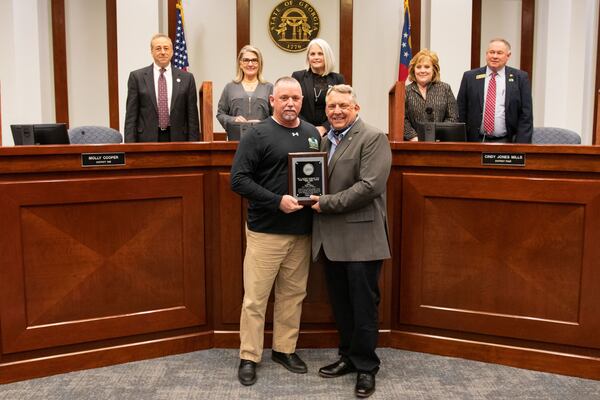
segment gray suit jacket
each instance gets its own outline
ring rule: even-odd
[[[125,129],[125,142],[158,142],[158,110],[153,73],[153,65],[131,72],[128,82],[128,92],[126,106]],[[193,74],[171,67],[173,84],[170,108],[170,129],[171,141],[199,141],[199,116],[197,104],[197,96],[195,80]]]
[[[339,144],[328,166],[328,194],[320,196],[321,213],[314,213],[312,244],[313,258],[317,258],[321,246],[329,260],[336,261],[370,261],[390,258],[386,211],[386,186],[391,167],[391,152],[387,135],[359,119]],[[324,137],[320,150],[328,152],[332,142]]]

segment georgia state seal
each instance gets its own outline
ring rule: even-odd
[[[308,43],[318,35],[320,24],[320,19],[318,14],[314,7],[309,3],[305,1],[295,0],[287,0],[280,3],[274,8],[269,17],[269,32],[270,36],[276,45],[284,51],[293,52],[300,52],[306,49]]]

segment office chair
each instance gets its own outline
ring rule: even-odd
[[[534,127],[533,131],[532,140],[532,144],[581,144],[581,137],[577,133],[567,129],[562,128],[546,127]]]
[[[116,143],[122,143],[123,138],[120,132],[109,127],[97,126],[82,126],[73,128],[68,130],[69,139],[71,144],[93,144]]]

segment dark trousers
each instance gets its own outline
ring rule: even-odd
[[[325,273],[329,296],[340,338],[339,349],[339,354],[344,358],[352,363],[358,371],[375,373],[379,370],[380,360],[375,352],[378,336],[378,307],[380,300],[380,294],[378,282],[382,264],[382,260],[360,262],[338,262],[330,261],[325,256]]]

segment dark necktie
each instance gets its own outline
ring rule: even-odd
[[[495,117],[496,93],[496,77],[497,73],[493,72],[491,75],[488,85],[488,89],[486,97],[485,105],[484,118],[484,129],[485,133],[490,135],[494,133]]]
[[[333,130],[333,134],[336,142],[336,145],[339,145],[343,137],[342,134],[343,131],[339,130]]]
[[[166,79],[164,75],[166,69],[162,68],[160,70],[160,75],[158,79],[158,111],[159,129],[166,129],[169,125],[169,112],[168,101],[167,86]]]

